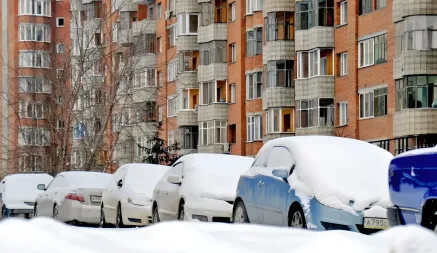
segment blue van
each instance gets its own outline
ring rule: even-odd
[[[392,160],[389,169],[389,185],[390,195],[393,207],[387,209],[390,226],[413,224],[418,224],[437,232],[437,146],[433,148],[419,149],[407,152],[397,156]]]

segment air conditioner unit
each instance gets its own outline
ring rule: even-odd
[[[165,19],[169,19],[171,16],[171,11],[165,11],[164,15]]]
[[[229,143],[225,143],[224,145],[223,143],[223,153],[231,153],[230,146],[230,144]]]

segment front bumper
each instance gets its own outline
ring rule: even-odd
[[[6,218],[11,217],[22,217],[29,218],[33,217],[34,211],[34,209],[13,209],[5,208],[2,215]]]
[[[123,203],[122,208],[122,212],[123,222],[125,225],[134,226],[144,226],[152,223],[152,206],[150,205],[138,206],[140,205],[135,205],[128,203]]]
[[[185,220],[198,220],[206,222],[216,222],[229,223],[231,222],[232,210],[233,206],[229,202],[222,200],[218,200],[202,198],[203,199],[192,201],[187,201],[184,206],[185,216]]]

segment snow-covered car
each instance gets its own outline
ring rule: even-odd
[[[241,176],[237,189],[237,196],[234,202],[233,215],[233,223],[253,223],[311,229],[316,230],[346,230],[370,234],[388,227],[387,212],[386,208],[392,205],[390,201],[388,183],[388,170],[390,162],[393,157],[391,153],[370,143],[353,139],[328,136],[301,136],[274,139],[266,143],[258,153],[251,168]]]
[[[105,227],[109,224],[113,224],[117,227],[130,226],[142,226],[147,225],[152,222],[152,202],[153,190],[157,183],[168,170],[169,166],[146,164],[132,163],[121,166],[115,173],[103,191],[101,209],[100,226]]]
[[[197,220],[207,222],[230,222],[230,218],[232,213],[232,206],[239,177],[249,168],[253,161],[253,158],[223,154],[189,154],[178,159],[170,169],[157,184],[153,192],[153,224],[160,221],[177,220]]]
[[[103,189],[107,184],[111,178],[112,174],[96,172],[78,171],[60,172],[50,183],[46,188],[44,184],[38,185],[38,188],[45,191],[39,194],[36,200],[34,208],[34,216],[41,216],[52,217],[57,220],[64,222],[75,224],[83,223],[90,224],[99,224],[100,220],[100,212],[101,200]]]
[[[32,216],[34,209],[34,204],[38,194],[42,192],[36,188],[40,184],[47,184],[54,178],[47,173],[21,173],[19,174],[12,174],[5,177],[0,183],[0,195],[1,217],[4,218],[9,217],[24,216],[28,218]]]

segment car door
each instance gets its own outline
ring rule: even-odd
[[[64,179],[63,175],[57,175],[52,181],[47,188],[45,192],[40,195],[40,199],[38,202],[38,211],[41,215],[42,216],[52,216],[53,201],[59,187]]]
[[[257,199],[258,215],[260,218],[262,224],[280,226],[287,223],[285,222],[283,217],[287,217],[284,214],[284,210],[287,210],[286,206],[287,204],[288,194],[290,187],[287,181],[282,178],[277,177],[272,174],[273,170],[278,169],[286,169],[288,176],[293,165],[293,158],[291,152],[286,147],[278,146],[274,146],[267,160],[267,166],[263,168],[263,172],[258,179],[260,179],[257,194]]]
[[[180,177],[181,184],[177,184],[171,183],[164,179],[161,183],[158,194],[159,194],[160,198],[158,205],[160,214],[160,219],[162,215],[163,220],[172,220],[177,218],[177,214],[180,195],[179,190],[183,180],[183,175],[184,163],[180,162],[172,166],[172,167],[167,174],[167,177],[171,175]]]
[[[121,180],[122,184],[123,183],[125,175],[125,168],[121,166],[116,172],[113,177],[113,180],[110,181],[111,183],[108,188],[108,193],[107,202],[105,202],[105,209],[106,207],[105,212],[107,211],[108,212],[104,214],[110,222],[115,222],[116,218],[117,209],[118,201],[118,195],[122,188],[127,186],[122,185],[120,188],[117,183]]]

